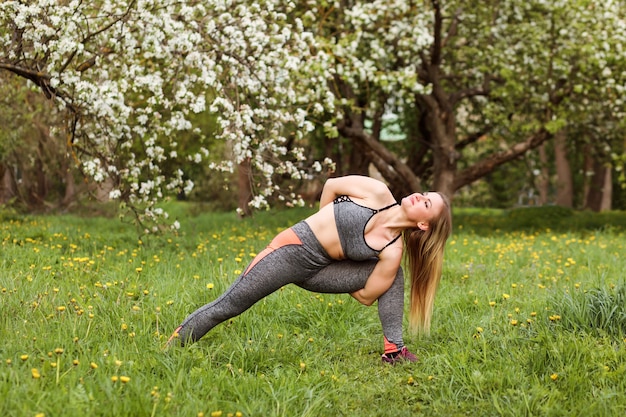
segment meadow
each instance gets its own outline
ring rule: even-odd
[[[0,415],[9,416],[382,416],[610,416],[626,414],[626,256],[626,213],[595,214],[550,208],[505,211],[461,209],[454,211],[455,232],[448,243],[443,278],[436,301],[431,336],[405,335],[407,346],[420,357],[419,363],[390,366],[381,364],[382,336],[376,308],[362,306],[347,295],[314,294],[290,285],[274,293],[237,318],[217,327],[198,343],[182,348],[163,349],[167,338],[188,313],[218,296],[276,233],[309,213],[312,209],[263,212],[241,221],[232,213],[205,213],[201,206],[177,205],[172,210],[183,226],[176,235],[139,237],[135,228],[114,217],[24,216],[0,211]]]

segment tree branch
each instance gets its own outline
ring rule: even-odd
[[[457,190],[483,177],[492,172],[498,167],[522,155],[526,152],[537,147],[553,137],[547,130],[541,129],[522,142],[513,145],[512,147],[505,151],[495,153],[470,167],[462,171],[457,173],[454,182],[453,189]]]
[[[370,157],[377,167],[384,175],[387,178],[394,176],[403,183],[407,184],[406,188],[414,191],[421,189],[421,184],[419,180],[413,173],[408,166],[404,163],[379,142],[377,141],[360,127],[356,127],[347,126],[344,121],[338,124],[338,131],[344,136],[358,141],[371,152]]]

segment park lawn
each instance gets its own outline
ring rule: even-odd
[[[443,278],[436,302],[430,337],[405,334],[405,341],[421,362],[391,366],[381,364],[382,337],[376,309],[363,307],[347,295],[319,295],[290,285],[264,299],[244,314],[217,327],[198,343],[184,348],[163,349],[167,338],[188,313],[218,296],[277,232],[306,215],[311,209],[265,212],[240,222],[233,213],[204,213],[195,206],[177,205],[173,211],[183,225],[178,234],[138,238],[137,229],[114,218],[85,218],[74,216],[1,216],[0,242],[0,416],[454,416],[606,416],[626,414],[626,312],[624,212],[605,216],[544,210],[513,211],[455,210],[455,231],[448,244]]]

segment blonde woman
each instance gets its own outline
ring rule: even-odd
[[[384,183],[365,176],[347,176],[330,179],[325,183],[320,200],[320,211],[278,234],[264,250],[258,254],[227,291],[212,302],[201,307],[187,317],[170,338],[169,343],[176,339],[182,344],[197,341],[216,325],[242,313],[264,297],[290,283],[311,291],[323,293],[348,293],[362,304],[369,306],[377,302],[384,339],[383,363],[415,362],[418,358],[404,346],[402,330],[404,303],[404,276],[401,263],[405,254],[411,283],[410,306],[410,326],[415,331],[429,332],[434,299],[441,275],[445,243],[451,232],[451,210],[446,196],[435,192],[415,193],[405,197],[398,203]]]

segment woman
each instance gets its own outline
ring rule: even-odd
[[[444,247],[451,230],[451,214],[448,200],[440,193],[413,193],[397,203],[385,183],[361,175],[331,178],[325,183],[320,200],[320,211],[278,234],[266,248],[254,258],[250,264],[226,292],[214,301],[200,308],[187,317],[174,333],[168,342],[179,337],[181,344],[197,341],[218,324],[242,313],[262,298],[290,283],[311,291],[326,293],[347,293],[368,307],[378,300],[378,310],[384,336],[383,362],[416,361],[417,357],[404,346],[402,335],[402,323],[404,303],[404,280],[401,263],[405,246],[411,283],[410,319],[411,329],[429,332],[434,297],[441,275]]]

